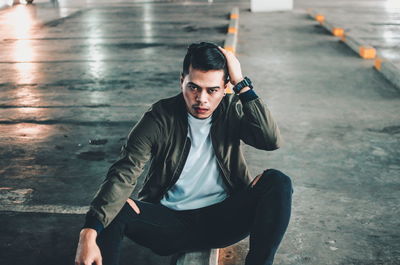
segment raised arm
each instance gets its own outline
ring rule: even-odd
[[[259,149],[270,151],[280,148],[283,141],[278,127],[270,111],[262,99],[257,96],[254,91],[251,90],[240,95],[241,101],[236,104],[236,112],[240,120],[239,136],[241,140],[247,144]]]
[[[271,151],[279,148],[282,144],[282,140],[278,126],[274,120],[270,111],[264,101],[260,98],[257,95],[254,91],[248,87],[243,87],[238,94],[240,100],[236,104],[235,111],[240,121],[239,135],[240,139],[247,144],[259,149]],[[235,85],[243,79],[240,63],[236,56],[231,52],[219,47],[227,60],[229,75],[231,84]]]

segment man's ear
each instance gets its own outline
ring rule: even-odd
[[[229,87],[229,83],[230,85],[229,79],[228,79],[224,81],[224,89],[230,88]]]
[[[183,73],[181,73],[180,78],[180,89],[183,90],[182,84],[183,86],[184,77]]]
[[[228,83],[225,83],[224,86],[224,97],[226,95],[228,87]]]

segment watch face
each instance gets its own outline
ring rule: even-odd
[[[247,86],[250,86],[248,87],[253,88],[251,80],[247,77],[245,77],[245,79]]]

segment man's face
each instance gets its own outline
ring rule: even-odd
[[[205,71],[194,69],[190,66],[189,69],[189,73],[185,77],[181,77],[181,87],[186,104],[186,107],[189,113],[200,119],[208,118],[218,106],[225,94],[226,86],[224,80],[224,70],[213,70]]]

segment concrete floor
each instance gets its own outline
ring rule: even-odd
[[[311,26],[302,11],[289,14],[254,15],[243,13],[241,17],[242,26],[239,45],[239,55],[243,64],[254,71],[248,70],[258,82],[257,90],[263,94],[279,123],[287,144],[280,150],[270,153],[257,152],[249,155],[256,173],[264,167],[277,167],[292,176],[295,181],[295,190],[292,220],[276,261],[280,264],[400,264],[400,244],[398,228],[399,204],[399,108],[400,94],[372,68],[370,63],[362,60],[343,44],[334,39],[318,26]]]
[[[297,8],[303,8],[310,7],[325,15],[328,21],[338,27],[343,27],[345,31],[363,42],[364,45],[370,45],[377,49],[377,55],[391,61],[400,69],[400,1],[396,0],[376,1],[378,0],[340,0],[328,2],[329,1],[303,0],[299,0],[295,3]]]
[[[254,176],[266,168],[277,168],[291,176],[294,184],[292,219],[273,264],[353,265],[380,264],[391,265],[400,264],[399,203],[400,93],[371,67],[372,62],[362,60],[353,52],[308,18],[303,8],[308,2],[299,1],[294,12],[249,13],[247,2],[216,2],[212,4],[203,2],[135,3],[101,1],[96,4],[89,2],[66,1],[59,4],[66,13],[54,13],[48,3],[38,3],[35,21],[40,21],[34,28],[16,28],[1,22],[0,79],[0,241],[0,264],[72,264],[79,232],[87,206],[111,163],[117,159],[119,150],[129,130],[152,103],[159,99],[179,92],[178,78],[186,45],[194,41],[207,40],[222,44],[228,23],[227,14],[234,5],[240,5],[240,27],[237,53],[244,73],[253,79],[257,92],[268,104],[281,129],[285,142],[282,148],[273,152],[264,152],[245,146],[246,157]],[[168,265],[169,257],[161,257],[134,243],[125,241],[122,264]],[[223,258],[224,265],[240,265],[248,247],[248,238],[233,246],[233,259]],[[0,22],[7,21],[13,9],[0,11]],[[108,140],[95,146],[89,140]]]

